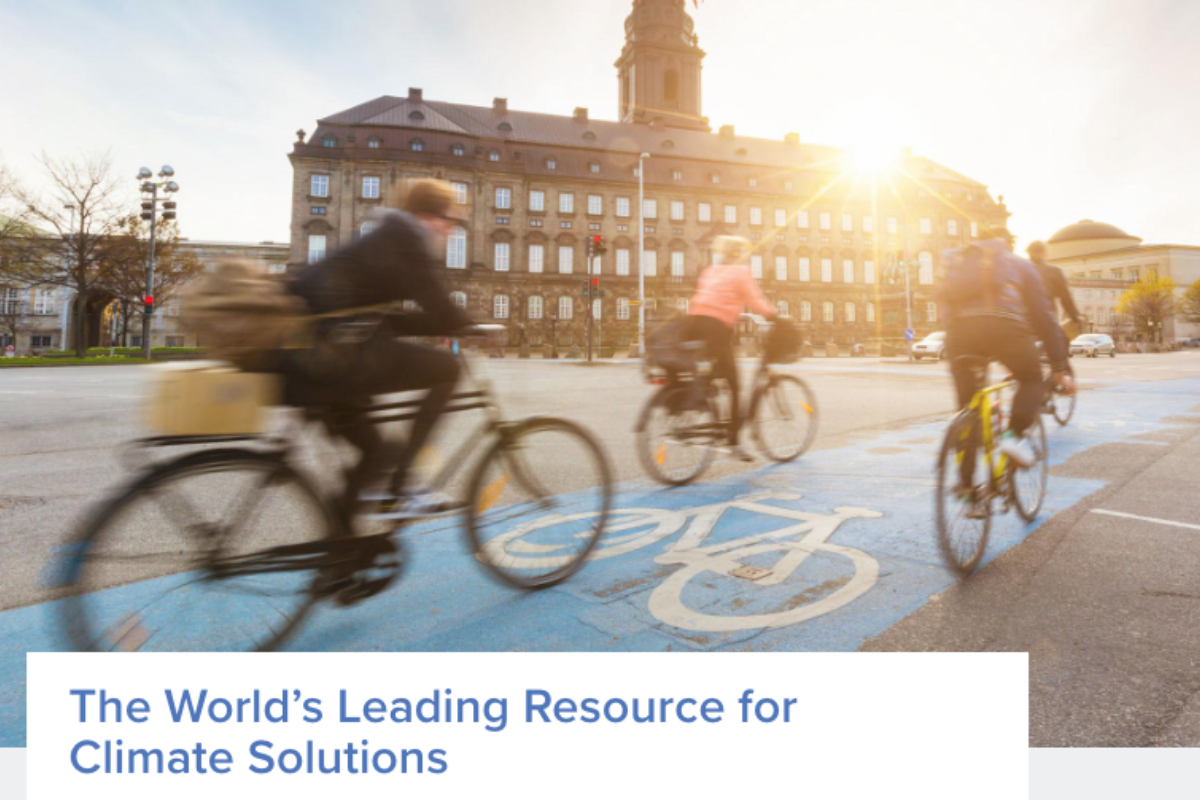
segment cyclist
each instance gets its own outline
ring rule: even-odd
[[[1027,247],[1027,252],[1033,264],[1037,267],[1049,300],[1052,314],[1059,317],[1059,305],[1070,322],[1078,330],[1082,323],[1082,318],[1071,294],[1066,276],[1062,269],[1046,262],[1047,247],[1042,241],[1034,241]],[[1065,332],[1060,325],[1057,334],[1063,339],[1064,347],[1068,346],[1068,340]],[[1051,394],[1053,390],[1052,380],[1048,379],[1046,385],[1047,395]]]
[[[1036,266],[1011,253],[1011,234],[1002,226],[980,226],[979,239],[962,248],[945,254],[945,277],[942,289],[947,321],[947,345],[959,406],[965,409],[977,389],[975,372],[970,364],[956,360],[964,356],[979,356],[1001,361],[1019,384],[1012,406],[1010,428],[1000,436],[997,447],[1022,468],[1035,465],[1038,455],[1023,435],[1036,419],[1042,399],[1042,379],[1037,348],[1030,328],[1041,337],[1051,366],[1054,386],[1069,394],[1075,390],[1068,371],[1065,344],[1051,310]],[[974,457],[963,458],[960,476],[960,499],[975,506]]]
[[[313,313],[320,314],[409,300],[419,303],[422,312],[389,317],[349,353],[339,352],[330,369],[316,371],[301,357],[284,355],[280,371],[285,379],[285,399],[290,405],[327,406],[345,412],[372,395],[428,390],[416,413],[406,445],[386,441],[366,418],[337,429],[361,454],[360,460],[346,475],[345,495],[339,509],[347,536],[352,530],[351,521],[365,489],[394,465],[390,497],[385,497],[384,517],[398,519],[446,510],[450,501],[444,495],[405,485],[407,473],[445,407],[458,380],[460,368],[453,352],[396,338],[396,334],[437,336],[454,334],[472,325],[470,318],[452,302],[439,277],[438,260],[433,256],[443,248],[446,235],[457,221],[450,216],[454,193],[447,182],[420,179],[410,186],[400,207],[380,212],[375,229],[323,260],[306,267],[290,285],[290,291],[302,298]]]
[[[703,341],[713,364],[712,377],[725,380],[730,390],[730,417],[727,437],[729,452],[741,461],[751,461],[752,457],[741,448],[738,441],[742,421],[739,409],[740,389],[733,345],[737,321],[744,308],[769,319],[775,316],[775,309],[764,296],[745,262],[750,252],[750,242],[743,237],[720,236],[713,242],[714,264],[701,271],[696,292],[690,301],[683,332],[684,340]]]

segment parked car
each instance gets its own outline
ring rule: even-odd
[[[1069,356],[1074,357],[1077,353],[1092,358],[1104,355],[1115,358],[1116,352],[1116,345],[1110,336],[1103,334],[1084,334],[1071,341],[1069,348]]]
[[[926,357],[932,358],[936,360],[941,360],[945,358],[945,331],[933,333],[913,345],[912,354],[914,360],[921,360]]]

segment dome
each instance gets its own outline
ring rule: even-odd
[[[1115,226],[1090,220],[1084,220],[1065,227],[1057,232],[1049,239],[1050,243],[1078,242],[1092,240],[1126,239],[1136,242],[1141,242],[1139,238],[1130,235]]]

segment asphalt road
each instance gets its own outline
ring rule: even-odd
[[[730,609],[753,609],[743,581],[727,591],[712,583],[682,584],[673,597],[667,556],[633,564],[628,556],[597,561],[566,586],[514,605],[510,594],[479,587],[440,599],[437,590],[458,574],[430,555],[437,572],[415,574],[382,598],[407,617],[388,632],[375,625],[382,609],[368,605],[348,612],[334,636],[319,623],[298,648],[462,649],[466,648],[597,649],[618,646],[636,649],[1014,650],[1031,652],[1031,745],[1200,745],[1200,559],[1200,516],[1194,500],[1200,485],[1200,352],[1074,361],[1083,388],[1078,415],[1069,428],[1051,431],[1052,479],[1048,506],[1034,526],[999,525],[986,568],[962,583],[940,566],[931,544],[931,451],[953,404],[944,364],[818,358],[787,368],[809,381],[820,399],[821,431],[813,453],[784,469],[720,461],[697,486],[666,493],[646,480],[634,452],[633,422],[650,391],[635,365],[476,360],[475,370],[492,381],[508,415],[553,414],[580,421],[603,438],[621,484],[617,506],[651,507],[699,520],[715,502],[737,530],[768,518],[833,520],[828,509],[859,509],[833,521],[811,548],[853,560],[854,569],[815,561],[810,586],[767,615],[771,629],[729,621]],[[55,644],[28,635],[49,595],[41,574],[54,549],[95,499],[127,478],[130,453],[121,446],[137,435],[143,367],[2,370],[0,376],[0,541],[0,685],[15,692],[17,654]],[[320,481],[338,473],[343,453],[314,431],[305,436],[301,462]],[[470,436],[475,422],[454,418],[439,432],[437,461]],[[804,600],[824,602],[830,593],[847,597],[822,616],[803,614]],[[23,709],[0,707],[0,729],[23,717]]]

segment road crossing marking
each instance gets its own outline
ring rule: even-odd
[[[1121,518],[1131,519],[1140,521],[1153,523],[1167,526],[1200,531],[1200,525],[1156,518],[1137,515],[1123,512],[1112,511],[1100,509],[1093,509],[1091,513]]]

